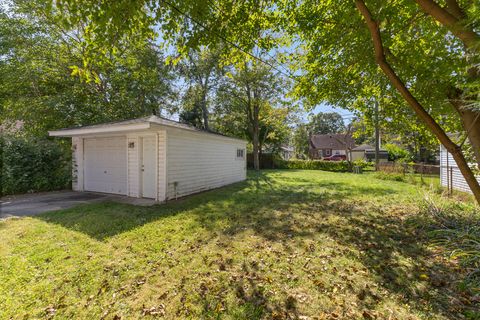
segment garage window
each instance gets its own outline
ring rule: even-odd
[[[244,149],[237,149],[237,159],[244,159]]]

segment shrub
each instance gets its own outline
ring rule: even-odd
[[[30,192],[55,190],[67,188],[71,180],[70,161],[71,155],[69,147],[63,145],[57,141],[52,141],[44,139],[33,138],[3,137],[2,145],[1,190],[1,194],[10,194]]]
[[[408,151],[397,145],[393,144],[385,144],[383,149],[387,150],[388,154],[389,161],[391,161],[402,160],[406,162],[411,161],[413,157],[412,156],[409,151]]]
[[[316,170],[320,170],[338,172],[345,172],[349,170],[349,166],[347,161],[334,161],[312,160],[291,160],[287,161],[283,160],[275,160],[275,168],[286,169],[295,169]]]
[[[397,181],[401,182],[405,182],[405,178],[403,174],[396,173],[392,172],[387,172],[379,171],[375,173],[374,177],[378,179],[384,180]]]
[[[352,162],[353,166],[361,167],[361,168],[365,170],[366,169],[373,169],[374,167],[374,163],[372,162],[368,162],[363,159],[359,159]]]

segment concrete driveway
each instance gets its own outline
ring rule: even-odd
[[[51,211],[70,208],[77,205],[82,204],[99,202],[110,201],[146,206],[155,204],[155,201],[150,199],[130,198],[125,196],[104,194],[89,192],[57,191],[59,192],[49,192],[34,194],[28,194],[16,196],[4,197],[0,199],[0,219],[15,216],[29,216]]]

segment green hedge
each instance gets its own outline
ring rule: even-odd
[[[1,143],[1,194],[12,194],[41,191],[47,191],[68,188],[71,181],[71,154],[69,145],[62,145],[61,142],[35,138],[3,137]]]
[[[387,180],[394,181],[405,182],[406,180],[404,175],[400,173],[377,171],[379,172],[375,172],[374,177],[381,180]]]
[[[349,166],[347,161],[334,161],[312,160],[288,160],[290,161],[282,160],[275,160],[275,167],[281,169],[295,169],[316,170],[320,170],[338,172],[345,172],[349,171]]]

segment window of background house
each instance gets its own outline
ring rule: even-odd
[[[330,155],[330,151],[331,150],[327,149],[326,148],[325,153],[328,157]]]

